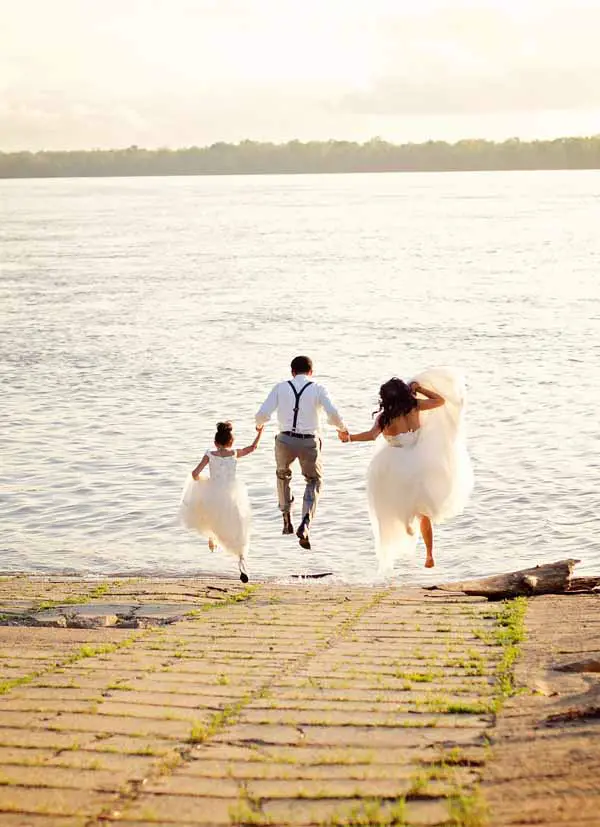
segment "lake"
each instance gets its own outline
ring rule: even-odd
[[[429,366],[452,364],[464,371],[469,389],[468,435],[477,481],[472,501],[462,516],[436,530],[438,568],[425,573],[421,545],[416,559],[397,562],[396,582],[424,582],[497,572],[571,556],[582,559],[578,573],[600,571],[600,383],[600,171],[571,171],[41,180],[0,181],[0,352],[3,425],[0,435],[0,570],[95,575],[221,573],[237,577],[235,563],[176,525],[177,506],[184,478],[212,442],[217,419],[233,419],[240,448],[254,439],[254,413],[274,383],[287,376],[291,357],[306,352],[353,431],[369,427],[380,383],[395,374],[406,378]],[[373,445],[341,445],[331,427],[324,428],[325,483],[310,554],[300,549],[295,538],[283,537],[276,501],[273,450],[275,424],[269,425],[258,452],[239,462],[255,510],[250,579],[326,571],[347,582],[373,582],[376,564],[365,499],[365,472]],[[294,474],[297,501],[302,490],[299,470]]]

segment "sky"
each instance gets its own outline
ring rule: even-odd
[[[175,147],[241,140],[367,140],[376,136],[395,142],[519,137],[523,139],[600,134],[600,0],[293,0],[0,0],[0,151],[99,148],[130,146]]]

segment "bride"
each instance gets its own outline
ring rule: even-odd
[[[367,486],[369,509],[381,569],[389,571],[402,552],[415,550],[418,528],[426,546],[426,568],[435,566],[433,554],[433,526],[462,512],[472,490],[473,476],[464,436],[465,389],[463,378],[452,368],[435,368],[422,373],[408,384],[395,377],[381,385],[379,407],[374,425],[370,430],[356,434],[340,432],[342,442],[372,441],[383,434],[368,469]]]

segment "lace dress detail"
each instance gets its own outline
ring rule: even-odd
[[[236,479],[237,459],[235,454],[227,457],[221,457],[207,451],[209,462],[209,468],[210,478],[215,485],[224,486],[229,486],[233,485]]]

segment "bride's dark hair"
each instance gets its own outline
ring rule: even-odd
[[[231,443],[233,426],[231,422],[227,421],[217,423],[217,429],[214,440],[216,445],[223,447],[225,447]]]
[[[400,416],[405,416],[418,406],[417,400],[407,384],[401,379],[394,377],[383,384],[380,388],[379,410],[373,413],[377,416],[378,424],[382,429],[389,425],[392,420]]]

